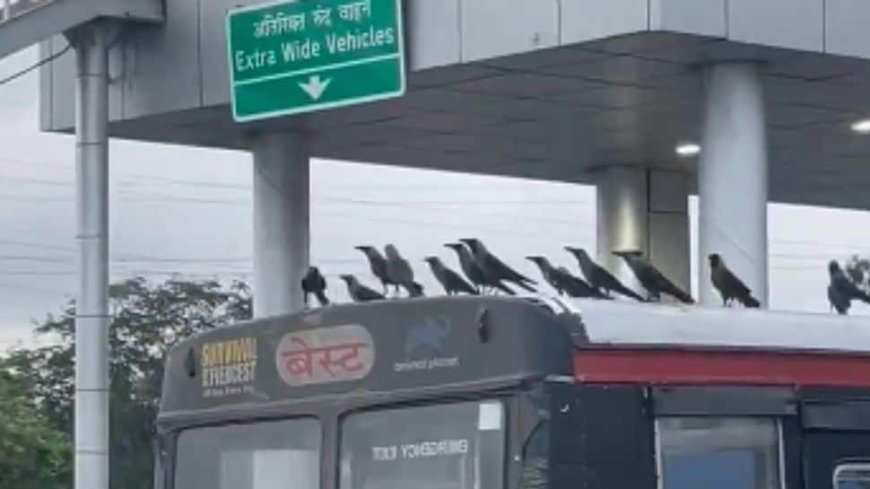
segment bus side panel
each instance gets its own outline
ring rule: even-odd
[[[649,413],[648,400],[643,388],[631,386],[566,385],[552,385],[551,396],[550,489],[569,489],[656,488],[656,471],[653,421]]]

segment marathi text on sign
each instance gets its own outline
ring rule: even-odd
[[[261,38],[290,33],[300,32],[305,29],[305,14],[285,15],[282,11],[274,15],[268,14],[264,15],[263,19],[254,25],[254,38]]]
[[[374,345],[370,335],[365,328],[355,325],[347,325],[290,333],[283,337],[276,352],[276,365],[280,376],[288,385],[297,386],[353,380],[365,377],[371,370],[374,360]]]
[[[332,8],[324,7],[312,11],[309,17],[306,13],[290,14],[279,12],[274,14],[266,13],[260,21],[254,24],[254,38],[258,39],[304,32],[307,25],[319,27],[327,27],[332,26],[333,12]],[[360,0],[338,5],[336,9],[340,20],[344,22],[351,22],[360,23],[370,18],[372,14],[371,0]]]

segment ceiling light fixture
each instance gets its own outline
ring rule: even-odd
[[[850,128],[855,132],[861,134],[870,134],[870,119],[865,119],[854,122]]]
[[[676,154],[682,157],[690,157],[698,155],[701,151],[701,146],[695,143],[682,143],[676,146]]]

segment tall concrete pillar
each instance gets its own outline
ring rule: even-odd
[[[660,170],[629,166],[610,166],[598,169],[597,188],[597,233],[598,261],[625,283],[641,292],[632,273],[620,258],[613,256],[612,251],[638,250],[678,285],[689,291],[690,271],[688,212],[688,178],[683,172]]]
[[[254,247],[253,310],[255,317],[264,317],[296,311],[303,308],[303,299],[300,283],[309,263],[309,209],[310,159],[308,135],[303,133],[272,132],[255,135],[252,139],[254,166],[253,190],[254,232]]]
[[[760,66],[749,62],[716,64],[708,68],[705,74],[705,87],[706,95],[701,155],[698,170],[699,214],[699,289],[702,303],[706,305],[721,305],[721,299],[710,283],[708,256],[713,253],[721,255],[729,268],[742,278],[762,304],[766,306],[768,299],[767,230],[768,170],[764,104]]]
[[[118,31],[118,26],[108,21],[95,21],[69,32],[68,37],[76,51],[76,188],[78,263],[78,288],[75,323],[75,452],[74,489],[109,489],[109,328],[110,324],[108,286],[109,278],[109,212],[108,63],[108,48]]]

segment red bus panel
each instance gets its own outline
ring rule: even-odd
[[[587,383],[697,384],[702,385],[715,384],[870,387],[870,356],[857,354],[833,354],[744,351],[698,351],[655,349],[637,349],[622,348],[582,350],[574,354],[574,377],[578,382]]]

